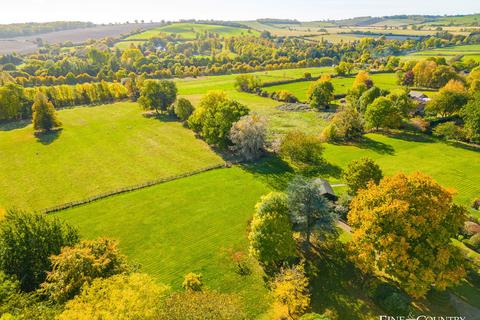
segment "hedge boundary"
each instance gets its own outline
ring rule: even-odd
[[[103,193],[79,200],[65,203],[55,206],[39,210],[38,212],[46,214],[52,213],[64,210],[83,205],[112,196],[121,194],[133,191],[168,182],[188,177],[205,172],[210,171],[217,169],[223,168],[227,168],[231,167],[231,164],[227,162],[223,163],[198,169],[180,174],[165,177],[130,186],[119,188]]]

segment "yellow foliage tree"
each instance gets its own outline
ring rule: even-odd
[[[103,279],[100,278],[93,281],[91,285],[84,287],[83,291],[73,299],[68,301],[62,314],[56,319],[61,320],[111,320],[134,319],[144,319],[142,320],[156,319],[162,303],[168,291],[168,287],[156,283],[152,278],[145,274],[135,273],[128,275],[118,275]]]
[[[310,295],[308,289],[309,281],[305,274],[304,265],[300,264],[290,268],[283,268],[274,280],[272,288],[273,288],[273,294],[277,302],[286,307],[288,315],[291,319],[296,319],[306,311],[310,303]]]
[[[368,72],[361,70],[363,71],[359,71],[352,86],[352,89],[355,89],[361,86],[366,85],[369,80],[371,80],[371,79]]]
[[[462,255],[457,248],[452,245],[451,240],[465,221],[466,209],[453,203],[452,193],[435,182],[432,178],[420,173],[409,175],[401,174],[385,178],[378,185],[370,184],[368,188],[360,191],[351,204],[348,220],[353,230],[353,238],[350,244],[352,258],[364,272],[380,272],[395,281],[409,294],[417,298],[423,297],[432,286],[441,290],[460,281],[465,275]]]

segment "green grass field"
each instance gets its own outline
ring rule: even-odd
[[[189,272],[198,272],[203,275],[206,286],[212,289],[236,293],[243,297],[252,317],[265,312],[270,302],[268,292],[264,285],[261,272],[256,264],[252,263],[252,274],[245,276],[238,275],[231,255],[236,252],[247,254],[247,226],[255,204],[261,196],[270,190],[252,174],[236,167],[212,171],[106,199],[84,206],[62,212],[57,215],[79,228],[82,237],[91,238],[106,236],[119,239],[121,251],[128,255],[130,261],[140,263],[143,271],[153,275],[161,282],[171,285],[175,290],[180,289],[183,276]]]
[[[228,37],[244,35],[259,35],[259,31],[244,28],[216,25],[185,23],[175,23],[168,25],[151,29],[128,37],[126,40],[147,40],[158,36],[161,34],[175,34],[181,38],[187,40],[195,39],[197,33],[202,34],[206,32],[216,33],[223,37]]]
[[[56,215],[77,226],[85,238],[93,238],[104,235],[118,239],[122,250],[132,261],[140,263],[145,271],[157,277],[159,281],[173,285],[173,289],[178,289],[183,275],[189,271],[202,272],[209,288],[238,292],[246,299],[249,312],[253,315],[259,315],[267,311],[270,302],[263,284],[260,271],[252,263],[253,274],[246,277],[236,275],[230,253],[236,251],[247,252],[246,227],[254,206],[260,196],[271,190],[283,190],[295,172],[280,160],[266,159],[255,164],[212,171],[106,199],[87,205],[61,212]],[[467,204],[480,193],[479,176],[480,171],[479,152],[429,139],[423,136],[369,134],[361,145],[325,145],[325,157],[328,163],[318,174],[332,182],[341,182],[341,171],[351,160],[367,156],[375,159],[386,175],[404,172],[420,171],[430,175],[443,185],[457,191],[456,202]],[[342,297],[342,303],[331,297],[327,300],[314,300],[319,306],[347,308],[360,319],[369,319],[363,312],[370,314],[374,311],[361,292],[337,289],[330,291]],[[341,241],[348,241],[348,235],[341,235]],[[337,287],[333,278],[329,288]]]
[[[402,60],[421,60],[425,59],[429,57],[443,57],[448,60],[457,56],[462,55],[464,61],[471,59],[476,61],[480,61],[480,45],[464,45],[462,46],[455,46],[430,50],[415,52],[405,56],[401,56]]]
[[[284,133],[295,128],[299,129],[312,133],[319,133],[327,123],[319,112],[290,112],[278,110],[276,107],[283,103],[279,102],[252,94],[239,92],[234,88],[235,78],[239,75],[224,75],[222,76],[216,76],[202,77],[195,79],[192,78],[176,80],[180,95],[188,99],[195,105],[197,105],[202,95],[211,90],[225,90],[230,97],[239,101],[246,105],[254,112],[266,117],[269,123],[269,128],[272,133]],[[328,73],[332,72],[332,68],[327,67],[323,68],[304,68],[284,70],[265,71],[253,73],[255,75],[259,76],[261,80],[265,82],[286,80],[299,78],[303,77],[305,72],[310,72],[314,77],[318,76],[322,73]]]
[[[304,82],[299,82],[268,87],[264,88],[268,92],[272,92],[281,90],[285,90],[289,91],[297,97],[300,101],[306,101],[307,97],[307,93],[309,86],[313,83],[310,81],[306,81]],[[396,82],[398,77],[393,73],[383,73],[381,74],[372,74],[371,77],[375,85],[383,89],[393,90],[399,87]],[[342,77],[332,78],[332,83],[335,89],[335,94],[346,94],[349,89],[351,88],[355,78],[354,76],[350,77]]]
[[[373,159],[379,164],[386,175],[390,175],[400,172],[422,172],[432,177],[440,184],[456,192],[455,198],[457,202],[469,207],[475,198],[480,195],[480,149],[459,144],[450,144],[435,140],[429,137],[404,134],[393,134],[389,136],[374,134],[367,134],[365,143],[354,145],[326,145],[325,152],[326,159],[334,165],[343,168],[354,159],[362,157],[369,157]],[[475,215],[480,217],[479,211],[475,211]]]
[[[59,112],[59,117],[63,124],[64,129],[56,134],[43,135],[40,140],[34,136],[31,124],[0,125],[0,207],[17,207],[27,209],[40,209],[83,198],[118,188],[185,172],[219,163],[222,161],[202,140],[196,139],[191,131],[183,127],[180,123],[143,117],[140,107],[133,103],[117,103],[111,105],[66,109]]]

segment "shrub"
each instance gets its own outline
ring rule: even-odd
[[[333,124],[328,124],[322,131],[321,136],[321,140],[325,142],[333,142],[338,140],[339,138],[337,127]]]
[[[227,320],[243,320],[247,318],[242,301],[236,295],[219,293],[212,291],[203,291],[199,292],[193,292],[175,293],[168,298],[163,304],[159,316],[155,319],[170,320],[218,319]]]
[[[468,240],[468,242],[476,251],[480,251],[480,233],[478,233],[474,235]]]
[[[50,218],[42,214],[38,214],[15,211],[8,211],[0,226],[0,270],[2,270],[8,275],[15,276],[20,282],[22,290],[27,291],[31,291],[37,288],[45,279],[47,271],[51,269],[51,262],[49,258],[52,255],[59,254],[62,247],[74,245],[78,242],[79,238],[77,231],[70,226],[55,218]]]
[[[276,100],[289,103],[294,103],[298,102],[298,99],[290,92],[286,90],[281,90],[274,93],[274,98],[275,96]]]
[[[244,116],[231,127],[229,136],[233,144],[232,149],[238,153],[243,159],[248,161],[256,159],[260,157],[263,151],[265,146],[267,133],[266,120],[256,114]]]
[[[448,122],[447,122],[437,125],[433,130],[434,135],[450,140],[450,139],[455,140],[460,140],[464,137],[463,130],[452,121]]]
[[[186,274],[183,281],[182,286],[185,290],[190,291],[202,291],[203,286],[202,275],[191,272],[187,274]]]
[[[174,107],[174,112],[177,117],[182,121],[186,121],[194,111],[194,107],[193,106],[189,100],[184,98],[179,98]]]
[[[299,131],[291,131],[284,136],[280,145],[280,155],[298,167],[303,168],[319,165],[323,162],[322,154],[323,152],[323,148],[320,138],[313,135],[309,135]]]
[[[393,314],[409,314],[410,308],[410,299],[403,293],[395,287],[386,283],[382,283],[376,287],[374,293],[374,300],[386,311]]]
[[[411,127],[416,131],[423,132],[427,132],[429,129],[430,124],[428,121],[421,117],[417,117],[410,119],[409,124],[410,122]]]
[[[351,107],[346,107],[346,108],[336,113],[332,120],[331,125],[335,127],[336,132],[336,136],[340,139],[347,140],[354,140],[359,138],[362,136],[364,129],[364,121],[361,115],[355,108]]]
[[[237,90],[243,92],[253,92],[260,88],[261,88],[262,84],[261,81],[258,76],[246,74],[235,77],[237,78],[236,79],[234,85]]]
[[[372,159],[366,158],[361,159],[350,162],[343,174],[343,178],[347,184],[349,195],[355,195],[358,191],[358,190],[367,188],[368,184],[372,182],[377,185],[383,177],[383,174],[380,168]]]

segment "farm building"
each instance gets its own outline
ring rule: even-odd
[[[323,179],[319,178],[318,178],[313,181],[318,185],[318,186],[320,194],[324,196],[326,198],[331,201],[336,201],[338,198],[329,182]]]

